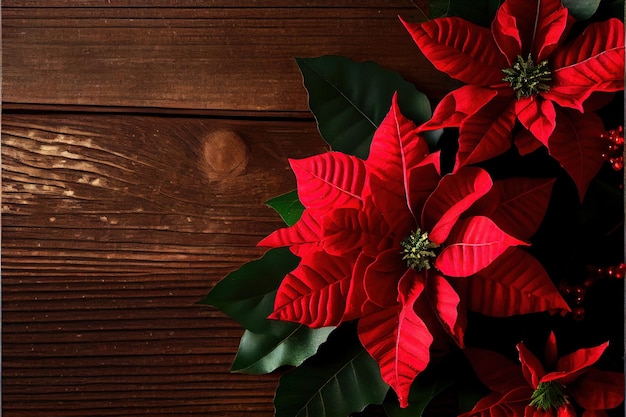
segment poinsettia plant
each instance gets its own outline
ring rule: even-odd
[[[317,416],[345,417],[366,409],[393,417],[417,416],[444,403],[446,415],[481,416],[599,416],[623,414],[624,391],[623,364],[623,119],[624,51],[623,4],[614,1],[484,0],[471,9],[462,1],[432,0],[426,22],[399,21],[434,67],[462,83],[430,108],[432,102],[398,74],[370,62],[355,62],[337,55],[297,59],[320,132],[332,150],[289,162],[298,188],[267,202],[287,224],[258,243],[268,249],[264,256],[227,275],[201,302],[221,309],[245,328],[231,371],[255,374],[280,372],[274,403],[276,417]]]
[[[581,408],[585,416],[606,415],[605,410],[617,407],[624,399],[624,376],[622,372],[598,369],[594,364],[598,361],[608,346],[608,342],[589,348],[582,348],[561,357],[557,357],[557,344],[554,332],[550,333],[543,357],[544,364],[521,341],[517,346],[521,366],[517,365],[504,356],[496,352],[472,348],[466,349],[465,353],[479,377],[493,392],[477,402],[472,410],[462,415],[464,417],[484,415],[485,416],[509,414],[518,415],[539,416],[554,414],[561,416],[578,416],[575,406]]]

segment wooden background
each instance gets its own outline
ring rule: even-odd
[[[3,0],[2,11],[2,416],[178,416],[270,417],[273,413],[272,399],[278,376],[250,376],[228,373],[243,330],[214,308],[195,305],[222,276],[262,254],[256,242],[282,224],[277,215],[262,202],[295,187],[286,159],[303,157],[326,150],[307,107],[307,97],[294,58],[338,54],[360,61],[373,60],[400,73],[434,99],[442,96],[450,83],[421,56],[396,16],[416,21],[424,17],[412,0],[320,0],[313,2],[295,0]]]

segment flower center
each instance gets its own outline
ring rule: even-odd
[[[564,404],[568,403],[568,402],[564,386],[558,382],[554,381],[546,382],[539,383],[538,388],[532,393],[530,406],[533,406],[540,410],[546,411],[552,408],[557,409]]]
[[[437,248],[439,245],[430,241],[427,232],[422,233],[419,228],[414,232],[413,232],[401,242],[403,258],[402,259],[407,261],[407,266],[415,270],[420,271],[431,267],[430,263],[431,259],[437,257],[433,249]]]
[[[506,76],[502,80],[508,82],[514,90],[518,99],[525,97],[529,97],[538,93],[550,90],[551,72],[548,67],[548,61],[544,60],[537,65],[535,65],[529,53],[527,60],[518,55],[517,59],[511,68],[504,69],[502,70]]]

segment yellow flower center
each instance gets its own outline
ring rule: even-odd
[[[403,258],[402,259],[406,261],[408,267],[420,271],[431,267],[430,263],[431,259],[437,257],[433,249],[437,248],[439,245],[430,241],[427,232],[422,233],[419,228],[414,232],[413,232],[401,242]]]
[[[544,60],[535,66],[530,53],[525,61],[519,54],[517,59],[511,68],[504,69],[502,70],[506,76],[502,80],[508,82],[514,90],[518,99],[525,97],[529,97],[538,93],[550,90],[551,72],[548,66],[548,61]]]

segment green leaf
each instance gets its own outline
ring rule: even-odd
[[[316,352],[320,344],[324,342],[333,329],[332,327],[313,329],[294,323],[266,319],[272,311],[277,290],[283,278],[297,266],[299,259],[286,248],[276,248],[268,250],[262,258],[245,264],[239,269],[229,274],[215,286],[200,303],[215,306],[240,323],[246,330],[240,342],[239,350],[230,371],[253,374],[269,373],[283,365],[297,366]]]
[[[347,417],[353,412],[362,411],[368,404],[381,404],[389,388],[381,378],[378,365],[361,346],[352,326],[343,325],[330,335],[328,341],[321,346],[318,353],[298,367],[286,373],[281,377],[274,401],[276,413],[274,417]]]
[[[304,210],[304,207],[299,200],[297,192],[295,190],[273,198],[267,201],[265,204],[271,207],[278,213],[288,226],[291,226],[299,220]]]
[[[282,366],[299,366],[305,360],[315,354],[321,344],[327,340],[334,327],[326,327],[314,329],[294,323],[276,321],[270,323],[270,329],[262,335],[246,330],[241,339],[238,352],[230,371],[251,374],[262,374],[271,372]]]
[[[578,20],[585,20],[590,18],[597,10],[600,4],[600,0],[561,0],[564,7],[568,8],[570,14]]]
[[[264,333],[272,321],[265,319],[273,310],[273,305],[277,290],[285,275],[295,269],[300,259],[292,254],[288,248],[274,248],[267,251],[263,257],[257,260],[246,263],[237,270],[229,274],[219,282],[215,286],[199,304],[211,305],[219,309],[240,323],[244,328],[259,333]]]
[[[448,16],[454,16],[459,17],[479,25],[486,27],[490,25],[500,4],[500,0],[476,0],[472,1],[462,0],[429,0],[429,14],[430,18],[434,18]]]
[[[296,58],[309,96],[309,106],[316,119],[321,136],[333,149],[365,159],[369,153],[369,148],[374,132],[390,109],[393,94],[398,91],[398,103],[403,114],[419,125],[431,117],[430,104],[426,96],[395,72],[385,69],[370,61],[358,63],[341,56],[327,55],[315,58]]]

